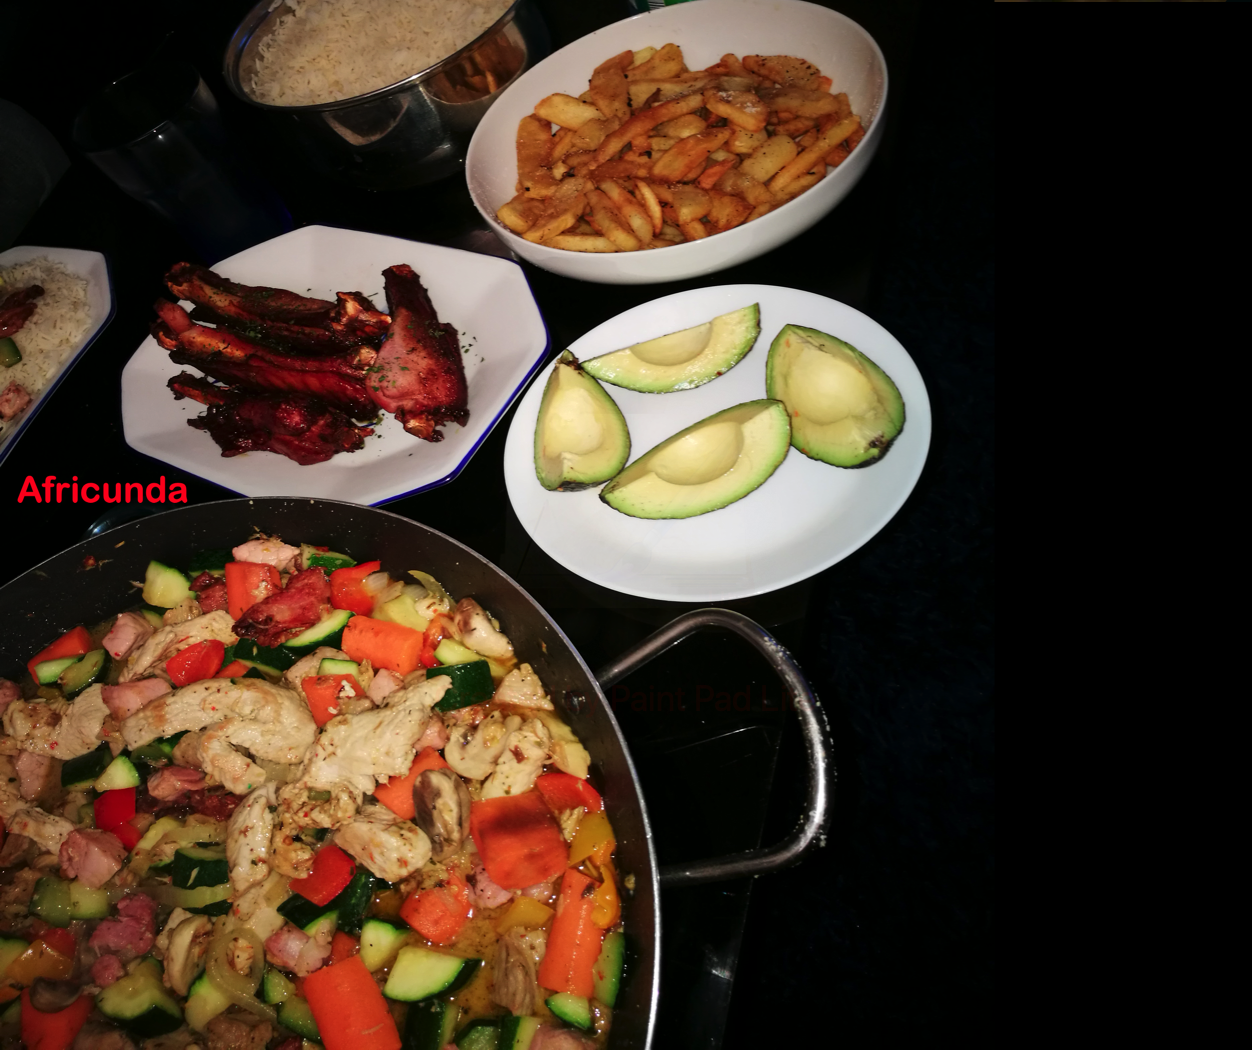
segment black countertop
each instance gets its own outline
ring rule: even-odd
[[[934,433],[926,472],[901,512],[863,549],[799,586],[732,605],[763,622],[796,655],[831,717],[840,780],[829,843],[796,869],[744,883],[665,893],[664,970],[657,1047],[753,1047],[766,1035],[790,1044],[818,1034],[848,1046],[907,1045],[955,1037],[976,1045],[990,1043],[993,969],[993,184],[987,34],[973,10],[864,2],[826,3],[860,21],[882,45],[892,78],[886,139],[866,178],[826,219],[794,241],[759,259],[703,279],[650,286],[589,286],[524,266],[557,351],[600,322],[651,298],[712,283],[766,283],[797,287],[839,300],[867,313],[900,339],[920,368],[933,405]],[[123,441],[117,377],[146,332],[166,266],[194,254],[177,233],[121,193],[70,148],[69,126],[80,100],[141,63],[168,36],[205,74],[229,126],[278,188],[298,225],[324,223],[443,243],[457,242],[480,224],[458,179],[424,191],[370,194],[319,181],[274,151],[256,114],[229,96],[217,69],[225,42],[250,3],[174,6],[150,0],[119,9],[105,4],[66,27],[54,62],[43,51],[10,59],[4,96],[33,114],[63,142],[74,163],[15,243],[92,249],[109,256],[118,306],[115,318],[0,467],[8,557],[0,567],[0,584],[78,540],[100,512],[97,506],[16,501],[26,475],[118,481],[182,480],[194,504],[233,495],[129,449]],[[801,787],[801,749],[789,719],[756,700],[777,690],[761,664],[726,637],[703,635],[627,679],[610,697],[639,763],[663,861],[689,859],[782,837],[797,818]],[[389,504],[387,508],[451,534],[501,566],[544,605],[593,667],[600,666],[686,607],[606,593],[567,572],[532,545],[505,499],[501,463],[508,416],[451,486]],[[538,0],[557,47],[628,12],[614,0]],[[12,40],[28,39],[48,11],[29,4],[9,14]],[[648,699],[679,690],[729,701],[666,711]]]

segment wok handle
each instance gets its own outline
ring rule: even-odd
[[[604,690],[697,630],[708,627],[722,627],[743,637],[760,652],[787,688],[800,719],[807,759],[807,798],[804,814],[794,831],[775,846],[707,860],[660,867],[660,881],[663,889],[764,874],[794,865],[813,847],[824,844],[836,776],[831,754],[830,730],[824,713],[795,660],[763,627],[744,615],[727,609],[708,608],[681,615],[599,671],[596,677]]]

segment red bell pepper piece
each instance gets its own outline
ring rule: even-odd
[[[253,605],[281,589],[281,579],[277,569],[272,565],[247,562],[228,562],[225,566],[225,577],[227,588],[228,612],[232,619],[237,620]]]
[[[27,664],[31,677],[35,678],[35,668],[38,664],[48,660],[84,655],[95,647],[85,627],[79,626],[68,632],[55,642],[34,656]]]
[[[304,979],[303,991],[318,1027],[325,1050],[399,1050],[402,1044],[396,1024],[373,976],[358,956],[353,956],[340,962],[324,966]]]
[[[422,666],[429,668],[437,666],[439,662],[435,655],[435,651],[445,636],[451,632],[445,617],[437,613],[430,622],[423,636],[420,658]]]
[[[364,579],[371,574],[380,571],[381,565],[380,561],[373,561],[335,570],[330,575],[332,594],[332,605],[336,608],[351,611],[361,615],[368,616],[373,612],[374,598],[363,586]]]
[[[544,988],[590,998],[594,992],[592,971],[601,951],[603,931],[592,921],[596,903],[593,893],[598,884],[578,870],[571,867],[565,871],[545,953],[537,972],[538,982]]]
[[[133,851],[143,837],[143,833],[130,822],[126,822],[111,829],[113,834],[120,840],[128,852]]]
[[[226,678],[243,677],[248,671],[248,665],[238,660],[234,660],[220,669],[214,677],[219,678]]]
[[[54,927],[35,917],[31,922],[28,934],[33,939],[41,939],[50,948],[64,956],[71,959],[75,958],[77,953],[77,942],[73,933],[68,929]]]
[[[29,1050],[67,1050],[75,1040],[94,1006],[94,996],[81,995],[72,1003],[60,1011],[48,1012],[37,1010],[32,1003],[29,988],[22,991],[20,1017],[20,1028],[22,1044]]]
[[[400,624],[355,614],[343,629],[341,648],[358,664],[368,658],[375,669],[386,668],[402,676],[419,667],[424,635],[414,629]]]
[[[136,789],[132,787],[109,790],[102,793],[95,799],[93,805],[95,824],[98,829],[106,831],[114,831],[118,826],[128,823],[136,814]]]
[[[403,819],[412,820],[416,812],[413,794],[413,788],[417,779],[424,770],[446,768],[447,764],[437,750],[428,746],[417,755],[408,773],[402,777],[392,777],[387,784],[378,784],[374,792],[375,798]]]
[[[305,677],[301,684],[316,724],[320,728],[341,712],[343,686],[345,682],[350,686],[352,696],[362,697],[366,692],[352,674],[332,674]]]
[[[589,813],[603,810],[603,802],[599,793],[585,780],[571,774],[560,772],[552,772],[541,775],[535,782],[535,786],[553,810],[558,813],[572,809],[582,808]]]
[[[332,843],[321,847],[315,855],[311,873],[303,878],[290,880],[289,888],[319,906],[324,906],[336,897],[351,881],[355,873],[355,860],[337,846]]]
[[[433,887],[415,892],[408,897],[400,909],[400,917],[412,927],[433,943],[444,945],[451,944],[460,933],[471,913],[468,885],[462,877],[454,872]]]
[[[360,950],[360,943],[358,939],[342,931],[337,931],[333,934],[331,949],[331,964],[338,963],[358,954]]]
[[[489,875],[500,886],[507,889],[519,889],[545,881],[566,869],[568,849],[559,827],[543,797],[535,790],[520,794],[472,802],[470,832]]]
[[[225,645],[221,640],[208,639],[193,644],[181,650],[166,661],[165,667],[174,686],[179,687],[185,686],[201,680],[215,677],[224,663]]]

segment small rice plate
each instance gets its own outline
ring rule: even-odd
[[[514,0],[286,0],[286,11],[272,32],[258,45],[256,69],[246,89],[257,102],[278,106],[299,106],[320,104],[359,96],[392,85],[426,69],[475,40],[508,10]]]
[[[91,319],[87,280],[69,272],[62,264],[41,257],[9,267],[0,267],[0,299],[11,292],[36,284],[44,288],[44,295],[38,299],[35,311],[20,330],[12,336],[23,359],[15,365],[0,369],[0,389],[7,388],[11,381],[20,384],[35,402],[85,334]],[[14,420],[0,422],[0,438],[23,417],[20,413]]]

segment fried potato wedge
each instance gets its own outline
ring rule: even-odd
[[[566,129],[578,129],[590,121],[602,118],[602,113],[598,108],[566,94],[558,93],[545,97],[535,106],[534,115]]]

